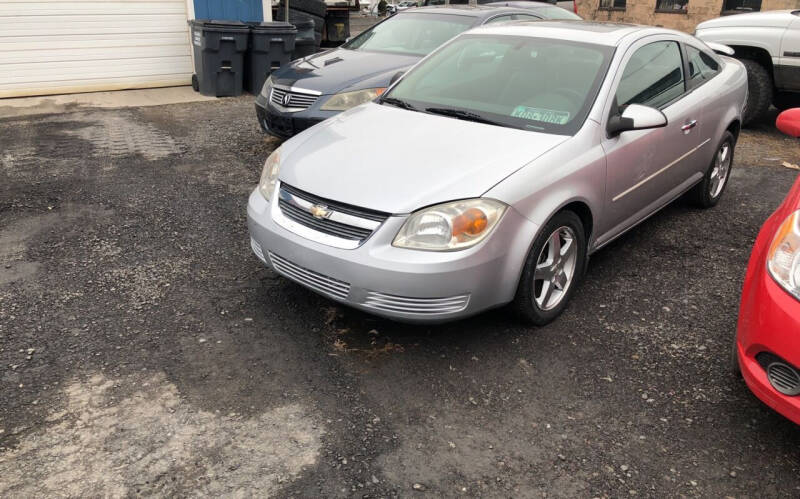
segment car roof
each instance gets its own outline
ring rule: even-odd
[[[660,34],[670,34],[684,39],[690,37],[686,33],[670,29],[622,23],[573,20],[544,20],[540,21],[522,21],[518,22],[486,25],[471,31],[475,33],[542,37],[566,40],[610,46],[619,46],[624,38],[635,33],[639,35],[637,38],[644,36]]]
[[[519,12],[521,9],[514,9],[506,7],[478,5],[451,5],[447,6],[427,6],[407,9],[394,15],[406,14],[411,12],[418,13],[445,14],[470,16],[471,17],[481,17],[490,15],[494,13],[509,11]]]
[[[511,1],[498,0],[483,5],[496,7],[505,6],[509,7],[529,9],[528,10],[549,7],[559,7],[555,4],[540,1],[518,0],[509,0]]]

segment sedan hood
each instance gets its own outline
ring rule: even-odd
[[[408,68],[420,60],[422,56],[414,56],[344,49],[336,49],[313,55],[296,61],[283,69],[272,73],[273,82],[279,85],[292,86],[318,91],[324,94],[332,94],[348,89],[360,89],[358,83],[385,74],[387,80],[381,84],[386,85],[395,72]]]
[[[285,143],[279,180],[318,196],[362,207],[396,214],[409,213],[425,206],[451,200],[478,197],[512,173],[570,137],[507,128],[406,110],[386,105],[368,103],[336,116]]]

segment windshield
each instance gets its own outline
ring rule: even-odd
[[[428,54],[448,40],[468,29],[475,21],[474,17],[457,15],[405,12],[396,15],[362,33],[341,47],[346,49],[385,52],[390,52],[423,56]]]
[[[576,14],[563,8],[555,6],[544,6],[535,9],[532,11],[547,19],[556,20],[581,20],[582,18]]]
[[[604,76],[613,53],[613,47],[549,39],[511,36],[465,35],[453,41],[412,70],[383,97],[381,101],[419,111],[424,111],[509,127],[549,133],[572,135],[582,126]]]

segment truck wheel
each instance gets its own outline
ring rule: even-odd
[[[749,59],[741,59],[740,62],[742,62],[746,69],[748,77],[748,96],[743,118],[743,124],[747,125],[763,116],[769,108],[772,99],[773,91],[773,86],[772,79],[766,68],[756,61]]]
[[[800,107],[800,94],[792,92],[776,92],[773,98],[773,104],[777,109],[781,111],[792,108]]]

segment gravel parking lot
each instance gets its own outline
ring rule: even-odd
[[[246,200],[275,141],[259,133],[250,98],[134,109],[92,110],[0,120],[0,496],[250,495],[383,497],[411,495],[549,497],[629,496],[800,496],[800,431],[764,406],[729,371],[729,353],[736,323],[740,286],[752,243],[762,222],[781,200],[798,173],[780,165],[800,159],[799,144],[764,125],[742,133],[730,187],[718,207],[700,212],[678,201],[592,258],[588,276],[564,315],[546,328],[528,328],[505,308],[442,327],[415,327],[382,320],[339,306],[273,274],[250,253],[245,218]]]

